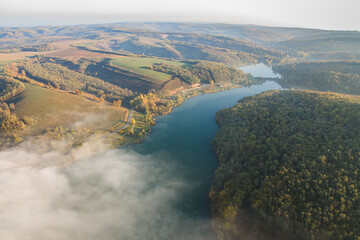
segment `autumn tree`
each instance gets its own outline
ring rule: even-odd
[[[118,107],[120,108],[122,103],[122,100],[120,99],[118,100],[114,100],[112,104],[113,106]]]

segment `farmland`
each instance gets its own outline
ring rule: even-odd
[[[86,127],[92,130],[99,129],[105,129],[118,122],[124,121],[127,114],[127,109],[123,108],[117,108],[108,105],[97,103],[73,94],[43,88],[29,84],[25,84],[26,88],[22,94],[8,102],[17,104],[16,105],[15,113],[21,118],[27,116],[33,118],[36,122],[32,130],[33,133],[40,132],[54,126],[63,125],[70,127]]]
[[[41,54],[46,55],[50,57],[54,57],[74,59],[83,58],[113,58],[118,57],[118,55],[109,53],[103,53],[92,51],[88,51],[78,47],[75,45],[83,43],[88,41],[85,40],[60,40],[62,41],[57,41],[51,44],[54,49],[49,51],[38,52],[30,51],[18,51],[11,53],[0,53],[0,61],[5,61],[22,59],[35,56]]]
[[[128,69],[136,73],[151,77],[152,78],[156,80],[157,80],[156,84],[162,84],[168,80],[171,76],[171,75],[164,73],[151,70],[146,68],[147,66],[152,65],[155,63],[163,63],[176,66],[182,66],[186,65],[186,63],[174,61],[170,61],[162,59],[154,58],[149,58],[129,57],[123,57],[119,58],[116,58],[112,60],[111,61],[112,64],[119,67]]]

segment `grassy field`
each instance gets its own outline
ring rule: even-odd
[[[127,126],[127,127],[120,132],[115,134],[108,138],[109,142],[111,142],[113,146],[117,146],[129,144],[136,142],[137,142],[143,138],[138,136],[138,133],[143,131],[144,130],[147,132],[151,130],[151,125],[145,122],[145,115],[142,113],[135,111],[134,110],[133,118],[134,118],[136,123],[134,128],[133,129],[134,133],[133,135],[128,133],[128,131],[132,129],[132,125]],[[144,133],[143,137],[145,137],[147,133]],[[120,125],[115,128],[117,128],[121,127],[121,125]]]
[[[103,53],[84,50],[72,45],[88,42],[88,40],[62,40],[51,43],[55,50],[46,51],[42,52],[22,51],[11,53],[0,53],[0,61],[16,60],[23,59],[27,57],[31,57],[37,55],[42,54],[46,55],[50,57],[54,57],[74,59],[85,58],[115,58],[119,56],[117,54]]]
[[[166,81],[171,77],[171,75],[160,72],[154,71],[146,68],[146,67],[155,63],[159,63],[161,62],[166,64],[178,66],[183,66],[187,64],[185,63],[175,61],[171,61],[155,58],[149,58],[129,57],[119,57],[121,58],[116,58],[111,60],[111,63],[122,68],[125,68],[130,70],[136,73],[146,75],[157,80],[162,81],[157,83],[158,84],[162,84]]]
[[[15,112],[20,118],[28,116],[36,120],[35,126],[33,126],[33,132],[38,132],[53,126],[62,125],[69,127],[86,127],[92,130],[108,128],[118,122],[124,122],[128,110],[124,108],[118,108],[108,105],[97,103],[80,96],[72,94],[43,88],[29,84],[25,84],[26,88],[23,93],[9,102],[14,102],[16,107]]]

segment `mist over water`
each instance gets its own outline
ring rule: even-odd
[[[56,240],[83,239],[209,239],[209,223],[202,219],[192,218],[178,212],[172,205],[184,188],[188,187],[185,180],[167,176],[176,170],[174,165],[168,164],[166,155],[159,154],[151,155],[143,155],[127,150],[120,149],[110,150],[91,157],[85,157],[65,167],[44,166],[40,167],[27,164],[36,162],[40,159],[55,162],[61,161],[68,156],[62,155],[55,150],[41,153],[36,153],[28,151],[23,148],[16,148],[0,153],[0,223],[0,238],[9,240],[16,239],[52,239]],[[71,154],[79,154],[88,150],[83,147]],[[85,147],[92,147],[94,143]]]

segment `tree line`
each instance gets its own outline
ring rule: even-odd
[[[227,82],[237,82],[247,84],[248,82],[247,75],[241,71],[223,64],[219,63],[212,62],[206,61],[187,61],[188,64],[183,67],[176,66],[162,63],[156,63],[152,65],[147,67],[148,68],[157,71],[163,72],[174,76],[191,85],[199,83],[208,83],[212,82],[216,83]]]
[[[97,97],[103,100],[107,100],[110,102],[116,101],[120,99],[127,99],[133,96],[133,92],[130,90],[122,88],[118,86],[94,77],[85,75],[85,74],[71,70],[59,64],[45,60],[44,61],[40,60],[38,61],[34,60],[32,61],[28,61],[23,64],[23,67],[29,77],[49,85],[54,88],[58,89],[75,91],[77,90],[91,93],[97,95]]]
[[[353,94],[360,95],[360,62],[350,61],[338,61],[336,62],[311,62],[294,64],[273,66],[274,71],[280,73],[282,77],[279,81],[285,87],[291,87],[322,91],[329,91],[341,93]]]
[[[0,102],[2,102],[17,95],[22,92],[25,88],[24,84],[21,82],[20,81],[8,76],[0,76]]]

